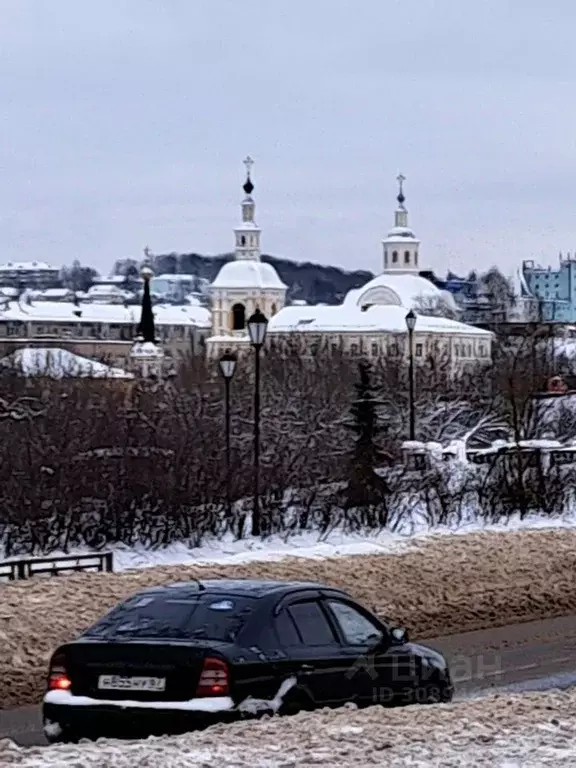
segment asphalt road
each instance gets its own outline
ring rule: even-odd
[[[502,628],[473,632],[425,641],[429,645],[442,651],[450,660],[458,699],[481,695],[491,691],[502,690],[516,691],[539,690],[576,685],[576,615],[558,619],[514,625]],[[22,709],[0,712],[0,738],[10,738],[21,745],[41,745],[46,743],[42,733],[39,707],[28,707]]]

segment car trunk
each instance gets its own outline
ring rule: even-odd
[[[93,641],[70,644],[63,649],[67,662],[66,667],[72,683],[71,694],[109,700],[166,701],[184,701],[194,697],[204,658],[208,655],[215,656],[214,644],[170,643],[140,640],[128,641],[123,638],[122,642],[106,641]],[[163,686],[157,682],[166,681]]]

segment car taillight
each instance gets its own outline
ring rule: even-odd
[[[48,690],[69,690],[72,684],[67,672],[64,655],[53,656],[50,665],[48,680]]]
[[[198,682],[196,692],[196,697],[224,696],[229,694],[229,671],[228,664],[222,660],[217,658],[209,657],[204,660],[203,667]]]

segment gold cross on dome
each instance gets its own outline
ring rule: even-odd
[[[243,161],[246,167],[247,175],[249,179],[251,172],[252,165],[254,164],[254,163],[253,159],[249,156],[248,155],[244,161]]]
[[[399,190],[402,195],[403,192],[403,183],[406,179],[406,177],[401,173],[397,176],[397,180],[399,184]]]

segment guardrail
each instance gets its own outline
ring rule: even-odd
[[[35,577],[57,576],[64,573],[85,571],[106,572],[113,572],[113,552],[108,552],[78,555],[70,555],[24,558],[4,561],[0,561],[0,581],[8,581],[25,580]]]

